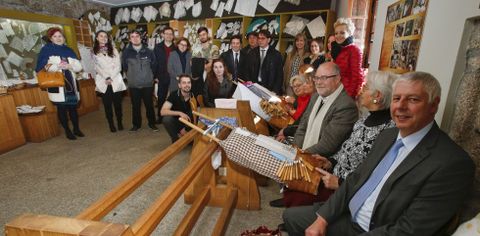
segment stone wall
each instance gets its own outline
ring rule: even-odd
[[[104,12],[108,17],[110,13],[110,8],[107,6],[92,2],[88,2],[84,0],[2,0],[0,3],[0,8],[15,10],[46,15],[57,16],[77,19],[81,17],[84,13],[90,10],[98,10]]]
[[[457,92],[456,99],[456,107],[450,131],[450,136],[470,154],[476,165],[476,176],[472,195],[465,208],[463,219],[471,218],[480,212],[480,123],[480,20],[478,19],[473,22],[472,32],[467,42],[466,63],[462,76],[460,86]]]

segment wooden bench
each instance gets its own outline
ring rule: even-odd
[[[168,147],[119,185],[90,206],[74,218],[66,218],[50,216],[26,214],[18,217],[6,224],[5,229],[6,235],[42,235],[47,232],[51,235],[150,235],[183,193],[187,202],[192,204],[190,208],[176,229],[174,235],[188,235],[193,228],[201,213],[207,205],[221,207],[222,211],[213,230],[212,235],[224,235],[234,209],[260,210],[260,198],[253,172],[237,165],[224,158],[223,164],[226,169],[227,176],[219,176],[218,171],[214,171],[210,164],[211,156],[218,148],[218,144],[209,140],[197,132],[193,130]],[[154,174],[192,141],[194,141],[190,163],[170,185],[131,226],[124,224],[111,224],[99,221],[105,216]],[[233,116],[238,118],[238,122],[250,130],[255,131],[255,126],[252,113],[248,102],[238,101],[238,110],[205,109],[201,111],[213,116]],[[219,134],[220,139],[224,139],[230,130],[225,129]]]

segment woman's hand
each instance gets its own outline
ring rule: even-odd
[[[58,63],[58,68],[64,70],[71,70],[72,68],[72,67],[69,63],[62,61],[59,65]]]
[[[332,163],[326,158],[317,154],[314,154],[311,156],[320,162],[319,166],[316,167],[319,167],[325,170],[330,170],[332,167]]]
[[[315,168],[319,173],[323,174],[322,180],[326,188],[334,190],[338,189],[339,185],[339,178],[336,176],[320,168]]]
[[[285,96],[284,98],[287,103],[293,104],[295,102],[295,98],[290,96]]]

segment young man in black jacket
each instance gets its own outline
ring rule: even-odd
[[[162,33],[163,41],[160,43],[155,45],[154,51],[155,57],[157,61],[157,65],[155,73],[155,81],[158,85],[157,98],[158,96],[158,116],[157,123],[162,123],[162,117],[160,113],[162,107],[167,97],[170,79],[167,68],[168,59],[170,54],[175,48],[175,44],[173,43],[174,37],[174,29],[168,26],[163,29]]]
[[[283,60],[281,54],[274,47],[269,45],[272,36],[268,30],[261,30],[258,34],[258,48],[252,49],[248,55],[246,70],[247,80],[258,83],[271,91],[272,91],[279,95],[282,95],[283,73]]]
[[[246,59],[246,55],[245,53],[241,51],[242,39],[240,35],[234,35],[230,40],[230,49],[227,51],[221,54],[220,57],[225,63],[227,67],[228,71],[232,76],[233,81],[238,81],[238,78],[243,79],[244,65],[244,63]]]
[[[143,100],[145,106],[148,122],[148,126],[154,131],[158,131],[158,129],[155,125],[155,114],[153,106],[153,89],[154,75],[153,73],[157,67],[154,53],[146,45],[142,44],[140,31],[132,31],[129,35],[130,44],[125,49],[122,54],[122,67],[124,72],[126,72],[128,84],[132,105],[132,120],[133,126],[129,131],[137,131],[142,126],[141,107],[141,101]]]

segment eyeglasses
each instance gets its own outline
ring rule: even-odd
[[[179,46],[182,46],[187,47],[189,45],[180,43]]]
[[[294,84],[293,83],[292,88],[296,89],[294,88],[300,88],[303,84],[304,83],[300,84]]]
[[[319,81],[317,80],[325,81],[330,78],[332,78],[338,75],[339,74],[333,74],[335,75],[323,76],[315,76],[314,75],[313,80]]]

